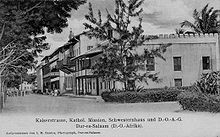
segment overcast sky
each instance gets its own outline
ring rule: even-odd
[[[171,33],[175,33],[175,28],[179,28],[179,23],[183,21],[183,20],[187,20],[192,21],[192,13],[194,9],[196,9],[201,10],[208,2],[211,8],[212,5],[215,9],[220,9],[220,0],[145,0],[144,4],[142,5],[143,11],[144,9],[143,16],[143,24],[142,24],[144,31],[145,34],[156,34],[167,33],[167,34]],[[85,14],[88,13],[88,2],[91,2],[93,6],[93,9],[96,13],[99,8],[104,14],[106,10],[106,8],[110,11],[114,11],[114,0],[87,0],[87,3],[82,6],[81,5],[77,11],[72,11],[72,17],[68,20],[69,25],[68,27],[64,29],[62,33],[58,34],[47,34],[47,40],[51,45],[51,49],[42,53],[43,56],[48,55],[52,53],[55,49],[61,46],[67,42],[70,29],[71,27],[74,33],[74,34],[78,34],[82,32],[84,29],[83,23],[86,21],[84,17]]]

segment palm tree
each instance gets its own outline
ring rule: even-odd
[[[192,23],[186,20],[181,23],[181,27],[188,27],[192,29],[197,33],[216,33],[217,31],[216,20],[217,16],[216,14],[217,10],[213,10],[215,9],[213,7],[209,8],[207,7],[209,6],[208,4],[199,12],[195,9],[193,13],[194,23]]]
[[[176,27],[175,32],[177,35],[184,34],[185,30],[182,28],[177,28]]]

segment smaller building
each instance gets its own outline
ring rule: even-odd
[[[44,91],[43,90],[43,77],[41,76],[43,76],[42,72],[43,74],[42,69],[42,63],[36,67],[36,77],[37,75],[36,80],[36,90]]]
[[[19,86],[19,90],[22,91],[26,91],[31,92],[34,86],[34,85],[29,83],[25,81],[22,81],[24,82],[20,85]]]

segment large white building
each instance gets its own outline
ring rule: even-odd
[[[171,46],[169,46],[163,56],[166,60],[159,58],[151,58],[151,61],[146,61],[146,71],[150,71],[150,73],[158,73],[158,77],[162,80],[158,83],[153,82],[149,79],[148,84],[144,83],[137,83],[135,84],[143,86],[146,88],[160,88],[164,87],[185,86],[190,86],[199,79],[202,73],[206,73],[212,71],[216,71],[220,69],[220,60],[219,56],[220,52],[219,34],[206,34],[196,35],[192,34],[182,35],[176,35],[160,34],[158,39],[151,40],[144,43],[145,44],[137,49],[140,51],[144,51],[144,47],[149,49],[158,47],[162,44],[166,44],[171,43]],[[94,43],[93,47],[94,49],[83,53],[73,58],[71,59],[75,61],[74,65],[75,70],[72,74],[75,85],[75,90],[73,90],[75,94],[89,94],[100,95],[104,91],[108,90],[112,88],[122,88],[123,84],[118,82],[110,81],[111,82],[106,82],[91,73],[91,66],[95,60],[99,57],[101,52],[94,47],[98,43]],[[92,42],[87,39],[79,39],[79,44],[74,46],[80,49],[80,46],[85,48],[92,45]],[[88,64],[83,64],[87,62]]]
[[[220,39],[218,34],[210,34],[192,35],[194,34],[186,35],[182,35],[178,36],[173,34],[169,35],[165,34],[166,35],[159,35],[159,39],[151,40],[146,42],[142,48],[153,48],[161,44],[171,43],[173,45],[169,46],[163,56],[167,60],[163,60],[158,58],[154,58],[153,64],[150,64],[153,66],[152,73],[159,73],[159,77],[163,81],[159,83],[151,82],[149,80],[149,85],[143,85],[149,88],[162,87],[187,86],[191,85],[199,79],[202,73],[206,73],[212,71],[216,71],[220,70]]]

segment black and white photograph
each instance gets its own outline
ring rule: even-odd
[[[107,137],[220,137],[220,0],[0,0],[0,137]]]

